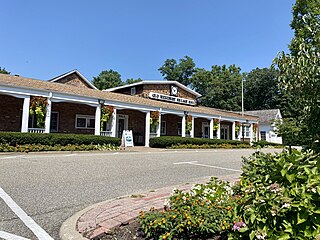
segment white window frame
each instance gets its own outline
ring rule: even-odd
[[[183,123],[179,122],[177,124],[177,132],[178,136],[182,136],[182,124]]]
[[[251,127],[249,126],[243,126],[244,128],[244,137],[246,138],[250,138],[250,131]]]
[[[160,135],[166,135],[166,121],[161,121]]]
[[[136,87],[131,87],[131,95],[136,95]]]
[[[93,119],[94,120],[95,120],[95,116],[93,115],[86,115],[76,114],[75,127],[77,129],[95,129],[95,127],[88,127],[88,122]],[[86,120],[86,127],[79,127],[77,126],[77,122],[78,118],[85,118]]]

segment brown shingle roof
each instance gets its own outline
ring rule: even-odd
[[[270,124],[274,122],[276,118],[279,111],[279,109],[270,109],[266,110],[259,110],[247,111],[245,112],[251,115],[258,116],[259,118],[259,122],[261,123]]]
[[[17,76],[15,76],[4,74],[0,74],[0,85],[2,84],[11,86],[18,87],[49,91],[59,93],[63,93],[67,94],[106,100],[112,101],[123,102],[141,105],[181,111],[185,111],[197,113],[204,114],[216,115],[225,117],[242,118],[241,114],[234,112],[227,111],[218,109],[199,106],[189,106],[177,104],[158,101],[140,97],[116,93],[102,91],[98,90],[90,89],[84,89],[69,85],[39,80]],[[258,117],[247,115],[243,117],[245,119],[257,121]]]

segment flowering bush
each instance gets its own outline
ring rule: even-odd
[[[179,190],[174,190],[170,198],[165,203],[165,211],[157,211],[153,209],[149,212],[140,212],[139,222],[147,238],[160,239],[194,239],[210,237],[217,235],[224,235],[231,231],[240,230],[246,226],[238,214],[237,205],[243,201],[239,196],[232,196],[232,189],[229,184],[213,177],[208,184],[199,184],[195,186],[188,192],[183,192]]]
[[[48,104],[47,99],[47,98],[39,96],[32,96],[30,99],[29,115],[34,115],[35,113],[37,127],[40,128],[44,128],[45,123],[45,119],[47,104]]]
[[[249,158],[244,159],[243,173],[241,177],[240,184],[242,194],[242,198],[246,200],[246,205],[238,205],[238,211],[242,215],[247,226],[242,232],[233,232],[229,239],[314,239],[320,236],[320,173],[319,168],[320,156],[310,152],[305,153],[294,151],[291,154],[284,152],[274,155],[258,152]]]

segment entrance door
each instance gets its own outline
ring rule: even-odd
[[[202,125],[202,138],[209,138],[210,136],[210,126],[208,122],[203,122]]]
[[[221,135],[220,134],[221,139],[223,139],[228,140],[229,138],[229,126],[223,125],[221,125],[221,131],[220,129],[221,133],[220,131]]]
[[[117,114],[117,137],[120,138],[122,137],[123,130],[128,130],[128,117],[127,115],[123,115],[119,114],[118,116]]]

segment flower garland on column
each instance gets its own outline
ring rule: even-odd
[[[192,130],[192,119],[193,119],[192,115],[187,115],[186,118],[186,132],[190,134]]]
[[[114,107],[109,105],[103,105],[101,108],[101,121],[100,123],[101,131],[103,131],[103,127],[104,123],[106,123],[110,120],[112,115],[114,111]]]
[[[45,124],[45,117],[48,103],[47,98],[39,96],[31,96],[30,101],[29,114],[32,115],[36,114],[35,115],[37,122],[37,127],[40,128],[44,128]]]
[[[159,123],[160,112],[158,111],[151,111],[150,114],[150,125],[153,126],[157,126]]]

